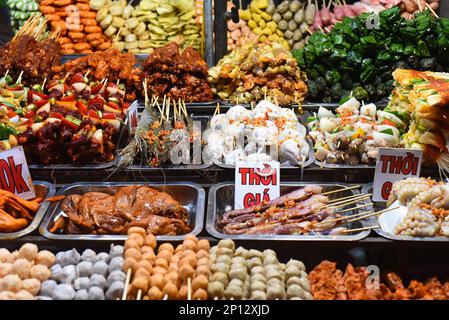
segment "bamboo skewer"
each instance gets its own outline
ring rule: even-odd
[[[131,278],[131,269],[128,269],[126,277],[125,284],[122,297],[122,300],[126,300],[127,298],[127,293],[129,285]]]
[[[339,202],[341,202],[345,200],[350,200],[350,199],[359,197],[363,195],[366,195],[364,194],[352,194],[352,195],[340,198],[334,198],[336,199],[329,200],[328,204]]]
[[[357,197],[356,197],[331,204],[321,207],[321,209],[329,207],[337,208],[340,207],[345,206],[359,202],[368,198],[373,194],[367,194],[365,195],[360,195]]]
[[[368,204],[366,204],[350,208],[344,210],[338,211],[339,214],[342,213],[351,211],[356,210],[367,207],[373,205],[370,203]]]
[[[341,191],[353,190],[354,189],[360,188],[360,185],[354,185],[356,186],[347,187],[340,189],[330,191],[320,194],[323,195],[327,195],[340,192]]]
[[[192,292],[191,279],[190,276],[187,280],[187,300],[191,300],[192,298]]]
[[[22,70],[16,82],[16,84],[21,83],[22,78],[24,71]]]
[[[374,212],[374,211],[370,213],[365,213],[365,215],[354,219],[348,220],[348,222],[352,222],[360,220],[373,216],[381,214],[385,212],[386,212],[400,208],[398,207],[394,207],[392,208],[388,208],[380,211]]]
[[[136,300],[141,300],[142,292],[142,291],[140,288],[137,293]]]
[[[351,229],[343,230],[342,233],[347,233],[363,231],[377,229],[382,227],[378,226],[369,226],[371,227],[366,227],[354,229]]]
[[[435,17],[439,19],[440,18],[436,12],[435,13],[434,9],[432,9],[428,3],[426,3],[426,7],[430,10]]]

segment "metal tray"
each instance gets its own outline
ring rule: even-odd
[[[357,241],[365,238],[370,234],[370,230],[366,230],[352,235],[335,235],[331,236],[327,235],[249,235],[227,235],[217,228],[216,223],[218,217],[224,212],[233,208],[234,196],[234,183],[226,182],[214,186],[209,190],[207,218],[206,225],[206,229],[212,236],[223,239],[230,238],[237,240],[248,240],[301,241]],[[333,184],[329,183],[295,183],[281,183],[281,195],[300,187],[303,187],[309,184],[317,184],[323,187],[324,192],[343,188],[349,185],[337,183]],[[357,190],[348,190],[330,195],[331,199],[338,196],[346,196],[359,193]],[[364,222],[359,220],[349,225],[352,229],[368,226]],[[349,213],[359,213],[368,212],[365,207],[360,210],[355,210]]]
[[[315,155],[311,141],[307,138],[307,142],[309,145],[309,154],[308,158],[304,163],[303,168],[305,168],[311,165],[315,162]],[[284,170],[297,170],[301,168],[300,166],[297,166],[289,164],[282,164],[281,163],[280,168]],[[235,169],[235,165],[217,163],[216,165],[221,168],[228,169]]]
[[[174,196],[175,199],[180,202],[189,213],[192,230],[189,234],[198,235],[202,230],[204,221],[205,201],[205,192],[203,188],[197,184],[188,182],[160,183],[131,183],[111,182],[107,183],[97,182],[73,183],[64,187],[58,191],[57,195],[83,194],[87,192],[110,192],[123,186],[138,185],[148,185],[157,189],[162,190]],[[77,235],[71,234],[55,234],[50,232],[49,228],[52,224],[63,212],[61,208],[61,202],[53,206],[53,210],[49,210],[40,226],[39,230],[40,234],[47,238],[55,240],[89,240],[124,241],[127,235],[99,235],[81,234]],[[157,240],[162,241],[180,241],[184,239],[185,235],[167,236],[157,236]]]
[[[22,230],[10,233],[0,233],[0,240],[10,240],[17,239],[26,235],[30,234],[37,229],[42,220],[50,205],[50,202],[46,201],[43,201],[39,209],[35,214],[34,218],[28,226]],[[43,198],[45,199],[54,196],[55,192],[54,186],[48,182],[44,181],[33,181],[33,186],[37,197]]]
[[[324,162],[318,161],[320,160],[315,160],[314,163],[318,166],[323,168],[336,169],[348,169],[346,170],[355,169],[375,169],[375,165],[362,164],[356,165],[336,164],[329,164]]]
[[[405,236],[393,235],[384,231],[380,228],[378,228],[373,230],[379,235],[383,237],[391,240],[417,242],[415,241],[430,242],[449,242],[449,237],[444,237],[440,236],[436,237],[419,237]],[[380,202],[372,202],[373,210],[378,211],[386,209],[386,203]],[[369,193],[373,193],[373,183],[363,185],[362,192]],[[377,217],[371,217],[368,223],[372,226],[379,225]]]
[[[79,163],[55,164],[43,165],[45,164],[28,164],[29,169],[40,170],[80,170],[105,169],[113,167],[117,163],[118,159],[118,150],[123,147],[123,142],[124,138],[128,131],[127,127],[128,119],[128,115],[127,115],[124,122],[121,127],[117,141],[114,160],[107,162],[100,162],[83,164]],[[135,101],[130,105],[130,109],[134,105],[139,103]]]

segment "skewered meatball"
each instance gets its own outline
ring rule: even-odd
[[[153,275],[156,274],[161,274],[163,276],[168,273],[168,270],[164,268],[160,267],[155,267],[152,269],[152,273]]]
[[[33,262],[38,253],[38,248],[35,244],[27,243],[26,243],[19,249],[19,253],[18,257],[21,258],[26,259],[31,262],[32,260]]]
[[[287,267],[285,271],[285,275],[286,279],[288,279],[295,276],[300,276],[301,274],[301,270],[295,265],[291,265]]]
[[[41,264],[46,266],[49,268],[55,264],[56,260],[56,258],[54,254],[47,250],[43,250],[38,253],[35,259],[35,263],[37,264]]]
[[[207,291],[210,297],[222,297],[224,293],[225,287],[224,283],[223,283],[219,281],[214,281],[208,283]]]
[[[0,291],[6,291],[17,292],[21,290],[22,286],[22,282],[19,276],[15,274],[13,274],[8,275],[2,279],[0,279],[1,283],[0,287]]]
[[[133,281],[132,282],[132,286],[138,290],[140,290],[143,292],[147,292],[148,288],[148,283],[147,278],[139,277],[134,277]]]
[[[265,274],[268,279],[273,278],[277,278],[281,280],[283,280],[283,275],[281,271],[273,268],[274,269],[266,269],[266,270]]]
[[[231,268],[231,269],[228,274],[230,279],[239,279],[243,281],[244,281],[247,276],[247,269],[242,266],[243,267]]]
[[[204,265],[208,266],[210,265],[210,261],[207,257],[203,257],[203,258],[197,260],[197,264],[198,266],[200,265]]]
[[[33,300],[34,298],[34,296],[29,292],[25,290],[20,290],[20,291],[16,293],[15,298],[18,300]]]
[[[289,286],[290,286],[294,284],[300,285],[301,283],[301,278],[297,276],[293,276],[293,277],[288,278],[287,282],[286,282],[288,287]]]
[[[151,274],[147,269],[142,268],[138,268],[134,274],[135,277],[141,277],[148,278],[152,275]]]
[[[179,290],[178,295],[178,299],[183,300],[187,300],[188,296],[188,287],[186,285],[182,285]]]
[[[165,284],[162,290],[162,292],[163,294],[168,296],[168,300],[169,299],[173,300],[178,298],[178,291],[177,287],[173,283],[169,282]]]
[[[172,252],[171,252],[167,250],[163,250],[161,251],[159,250],[157,257],[157,259],[163,259],[167,261],[170,261],[173,255]]]
[[[40,289],[40,295],[50,297],[52,296],[52,293],[57,285],[56,281],[52,280],[47,280],[43,282],[42,283]]]
[[[276,255],[275,251],[270,249],[267,249],[263,251],[264,258],[265,257],[269,255],[273,255],[276,256]]]
[[[184,239],[186,240],[190,240],[195,242],[196,243],[198,242],[198,238],[194,235],[190,234],[187,234]]]
[[[10,263],[0,263],[0,278],[4,277],[12,272],[12,264]]]
[[[39,280],[32,278],[28,279],[26,279],[22,281],[22,289],[27,291],[34,296],[36,296],[39,292],[41,286],[41,282]]]
[[[228,273],[230,268],[230,266],[228,264],[224,263],[216,263],[212,265],[211,270],[214,272],[219,272]]]
[[[265,283],[267,282],[267,280],[263,274],[261,273],[257,273],[259,274],[255,274],[251,276],[251,281],[259,281]]]
[[[93,265],[92,272],[94,274],[99,274],[104,276],[105,277],[107,276],[108,272],[108,265],[106,262],[102,261],[98,261]]]
[[[91,287],[88,292],[88,300],[105,300],[105,297],[104,292],[101,288],[97,287],[93,286],[95,287]]]
[[[129,271],[127,270],[131,270],[133,272],[135,272],[137,270],[138,266],[138,262],[136,259],[132,258],[126,258],[123,265],[123,271],[127,273]]]
[[[151,234],[149,234],[145,236],[145,239],[144,244],[153,248],[154,249],[155,249],[157,245],[157,241],[155,236]]]
[[[93,270],[93,266],[92,262],[88,261],[82,261],[76,266],[76,270],[79,277],[88,277],[92,274]]]
[[[280,263],[279,262],[276,256],[272,255],[268,255],[264,257],[263,262],[263,266],[272,265],[272,264],[276,265]]]
[[[126,250],[124,254],[125,259],[132,258],[133,258],[139,261],[141,259],[142,255],[138,249],[134,248],[129,248],[131,249]]]
[[[305,297],[304,291],[301,286],[297,285],[298,284],[294,284],[290,286],[288,286],[287,291],[287,298],[298,297],[304,299]]]
[[[285,291],[283,287],[279,285],[280,286],[268,286],[267,289],[267,299],[272,300],[277,300],[275,299],[283,300],[285,297]]]
[[[124,288],[124,284],[123,281],[116,281],[111,284],[106,292],[106,298],[109,300],[114,300],[121,297],[123,293]]]
[[[220,256],[218,256],[216,260],[216,263],[222,263],[231,264],[232,260],[230,256],[224,255]]]
[[[127,239],[124,245],[124,252],[128,251],[130,249],[135,249],[139,250],[139,243],[134,239]]]
[[[196,274],[201,275],[205,275],[208,279],[210,275],[210,267],[207,265],[198,265],[197,269],[196,270]]]
[[[258,266],[262,266],[262,260],[258,257],[255,257],[251,258],[248,262],[248,268],[252,269],[253,268]]]
[[[102,289],[103,290],[105,289],[107,285],[107,281],[105,277],[103,275],[99,274],[94,274],[90,277],[89,282],[90,287],[98,287]]]
[[[238,247],[235,251],[235,256],[240,256],[245,258],[247,254],[248,250],[242,247]]]
[[[106,264],[109,263],[110,259],[110,257],[108,253],[104,252],[101,252],[97,254],[94,261],[94,264],[100,261],[102,261],[106,263]]]
[[[16,294],[12,292],[8,291],[1,291],[0,294],[0,301],[12,300],[16,300]]]
[[[211,278],[211,281],[217,281],[222,283],[226,285],[228,284],[229,279],[227,274],[223,272],[217,272],[213,274]]]
[[[219,257],[223,255],[226,255],[232,258],[232,257],[234,254],[233,250],[225,247],[219,247],[217,250],[217,257]]]
[[[228,287],[229,286],[235,286],[242,287],[243,285],[243,281],[239,279],[232,279],[229,283]]]
[[[168,267],[168,261],[166,259],[158,258],[157,258],[155,262],[155,266],[157,267],[161,267],[167,269]]]
[[[60,263],[62,267],[69,265],[77,265],[79,262],[81,258],[81,257],[77,250],[76,249],[72,249],[72,250],[64,252],[61,259]]]
[[[218,242],[218,248],[228,248],[232,250],[233,252],[235,249],[235,244],[233,240],[229,239],[223,239]]]
[[[62,277],[62,282],[66,283],[70,283],[76,279],[77,275],[76,271],[76,267],[73,265],[68,265],[64,267],[63,266],[62,272],[63,276]]]
[[[179,270],[179,274],[180,278],[184,280],[190,278],[192,278],[195,272],[195,270],[189,265],[185,264],[181,266]]]
[[[12,269],[15,274],[19,275],[20,278],[25,279],[30,277],[31,271],[31,265],[30,261],[24,258],[20,258],[15,261],[14,262],[12,265]]]
[[[113,282],[124,282],[126,278],[126,274],[119,270],[114,270],[108,275],[107,282],[107,286],[110,287]]]
[[[45,266],[43,265],[34,265],[31,269],[31,277],[35,278],[42,282],[50,278],[51,274],[50,270]]]
[[[231,259],[232,264],[233,263],[237,263],[247,266],[247,261],[244,257],[238,256],[236,256]]]
[[[162,299],[164,295],[162,291],[157,287],[151,287],[149,291],[148,292],[148,296],[150,300],[160,300]]]
[[[122,257],[124,252],[124,247],[120,245],[111,245],[111,250],[110,248],[109,254],[111,258],[112,259],[116,257]]]
[[[73,300],[73,299],[75,295],[75,291],[71,285],[65,284],[58,284],[54,289],[51,297],[56,300]]]
[[[95,261],[96,255],[95,251],[94,251],[90,249],[87,249],[83,251],[81,258],[82,261],[88,261],[94,263]]]
[[[109,264],[108,268],[108,272],[110,273],[115,270],[122,270],[124,262],[124,260],[121,256],[117,256],[117,257],[112,258]]]
[[[154,254],[154,249],[152,247],[148,246],[142,246],[140,249],[141,253],[144,254],[149,252]]]
[[[205,258],[209,259],[209,252],[203,249],[201,249],[197,251],[196,256],[199,259]]]
[[[138,234],[144,237],[146,236],[146,232],[144,228],[140,227],[132,227],[128,229],[127,234],[128,236],[134,234]]]
[[[161,274],[153,274],[150,279],[150,283],[151,287],[156,287],[160,289],[162,289],[164,285],[164,276]]]
[[[298,260],[296,260],[292,259],[288,261],[287,266],[287,267],[290,266],[294,265],[295,266],[302,271],[305,271],[306,269],[304,263]]]
[[[208,240],[204,239],[198,241],[197,246],[198,251],[200,250],[204,250],[208,252],[210,249],[210,244]]]
[[[229,285],[224,292],[225,297],[228,299],[232,298],[237,299],[241,299],[242,297],[242,288],[238,286],[233,286]]]
[[[192,300],[207,300],[208,296],[206,290],[205,290],[201,288],[195,291],[194,292],[192,296]]]
[[[191,240],[184,240],[183,245],[184,250],[189,250],[196,251],[197,247],[197,243],[195,241]]]
[[[184,250],[182,244],[178,245],[175,249],[175,253],[178,253],[183,251]]]
[[[194,278],[191,285],[193,291],[196,291],[201,288],[202,289],[207,289],[208,281],[208,280],[205,276],[201,275],[198,275],[198,276]]]
[[[263,267],[259,266],[254,266],[256,267],[251,268],[251,275],[260,274],[264,274],[265,270],[264,272],[265,269]]]
[[[251,291],[261,291],[265,292],[266,290],[266,284],[264,282],[258,281],[252,281],[251,284]]]
[[[166,250],[172,253],[174,253],[175,250],[174,249],[173,245],[172,245],[169,243],[164,243],[159,246],[159,253],[160,251],[164,251]]]
[[[164,283],[168,282],[172,282],[173,284],[177,285],[177,284],[179,280],[179,276],[177,272],[168,272],[164,277]]]
[[[256,290],[251,292],[251,296],[250,299],[253,300],[266,300],[267,298],[266,294],[264,290],[262,291]]]
[[[76,291],[75,295],[74,300],[86,300],[90,299],[88,297],[88,291],[86,289],[82,289],[77,291]]]
[[[87,277],[82,277],[75,279],[73,287],[77,290],[81,290],[83,289],[88,290],[90,286],[90,279]]]
[[[147,252],[143,253],[141,258],[142,260],[146,260],[150,262],[152,264],[154,264],[156,260],[156,254],[155,256],[154,252]]]
[[[5,263],[9,262],[10,256],[11,256],[10,252],[6,249],[5,248],[1,248],[0,251],[0,263]]]
[[[260,258],[262,260],[264,257],[263,253],[261,251],[253,249],[251,249],[247,252],[246,257],[248,259],[250,259],[256,257]]]
[[[152,264],[149,262],[145,260],[143,260],[138,262],[138,268],[142,268],[146,270],[150,273],[151,273],[152,269]]]
[[[145,242],[145,236],[139,235],[141,234],[133,233],[135,234],[130,234],[127,239],[126,242],[133,240],[137,243],[138,247],[143,246]],[[125,244],[126,246],[126,243]]]
[[[181,265],[185,265],[184,264],[190,265],[192,268],[196,268],[197,266],[197,260],[195,256],[191,256],[191,255],[181,259],[182,260],[178,263]]]

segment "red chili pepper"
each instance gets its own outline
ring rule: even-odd
[[[103,86],[104,85],[100,83],[98,84],[97,84],[93,86],[92,85],[91,92],[92,94],[96,94],[99,93]]]
[[[70,86],[71,86],[75,83],[84,83],[84,78],[82,74],[80,73],[76,73],[78,74],[75,74],[72,78],[70,82]]]
[[[101,96],[98,96],[98,95],[93,98],[94,99],[89,100],[88,105],[90,106],[95,104],[98,105],[103,106],[104,102],[103,98],[99,97]]]
[[[23,123],[23,125],[30,125],[34,123],[34,120],[31,118],[28,119],[28,120]]]
[[[9,110],[8,109],[7,116],[10,118],[17,116],[17,113],[13,112],[15,111]]]
[[[87,113],[88,116],[95,119],[100,119],[97,113],[93,110],[89,110]]]
[[[63,124],[67,125],[67,126],[71,127],[71,128],[76,130],[78,127],[78,126],[65,118],[62,119]]]
[[[102,119],[116,119],[116,115],[115,114],[110,112],[105,112],[107,113],[103,113]]]
[[[51,114],[50,112],[49,118],[53,118],[62,119],[60,120],[64,119],[64,116],[61,114],[56,112],[52,112]]]
[[[76,105],[78,109],[78,110],[82,115],[86,115],[88,111],[88,108],[86,104],[82,101],[78,101]]]
[[[112,101],[110,101],[106,104],[109,104],[107,105],[117,110],[121,109],[120,108],[120,106],[116,103]]]
[[[61,98],[61,101],[75,101],[76,99],[74,95],[68,95],[70,96],[65,96]]]
[[[25,117],[28,118],[33,118],[36,114],[34,110],[29,110],[25,113]]]
[[[41,100],[34,103],[35,104],[37,108],[39,108],[48,103],[50,101],[48,100]]]

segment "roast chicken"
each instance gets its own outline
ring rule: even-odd
[[[89,192],[82,195],[75,194],[66,197],[61,205],[66,216],[56,221],[50,231],[55,232],[62,231],[68,234],[125,234],[130,227],[137,226],[145,228],[149,232],[156,235],[169,235],[184,234],[190,231],[188,211],[170,195],[147,186],[128,186],[120,188],[115,194],[99,192]]]
[[[34,215],[38,210],[40,206],[40,201],[43,200],[39,198],[29,201],[23,199],[6,190],[0,190],[0,232],[5,233],[16,232],[25,228],[30,224],[34,217]]]

